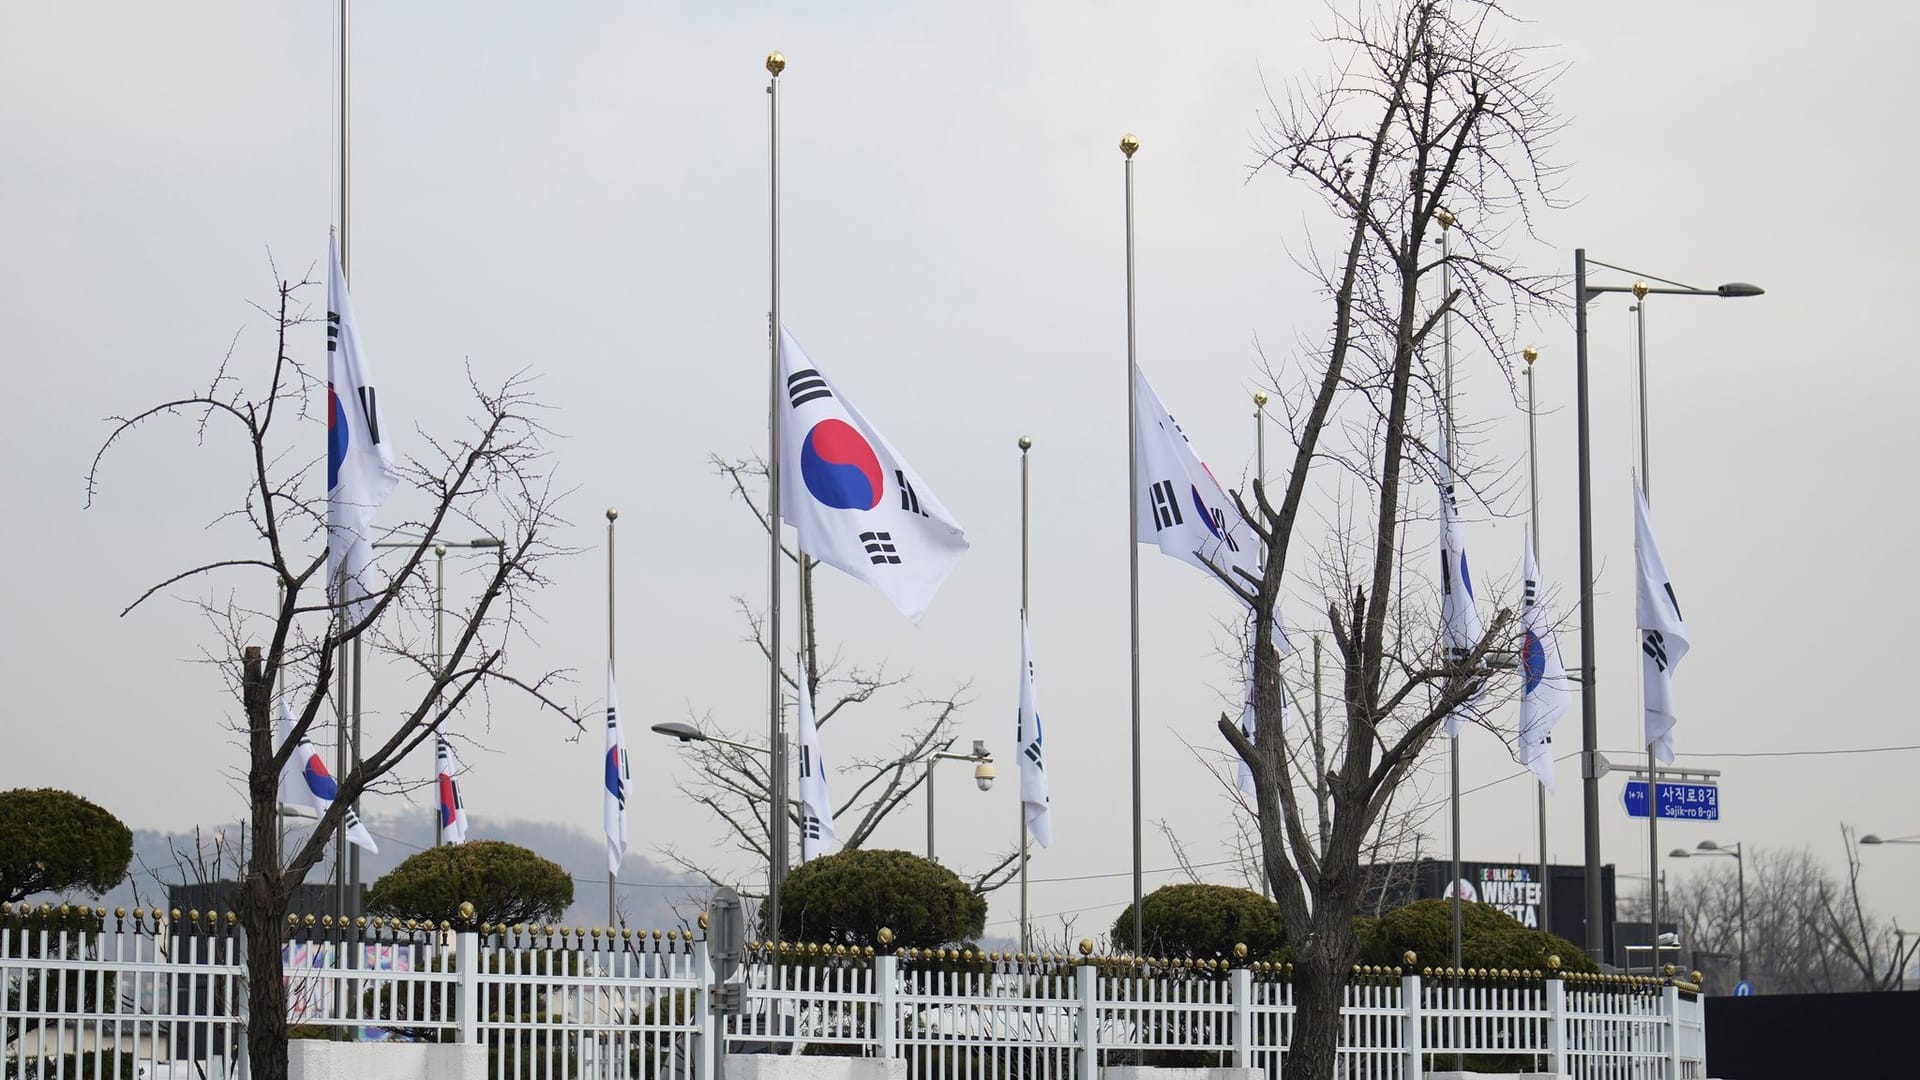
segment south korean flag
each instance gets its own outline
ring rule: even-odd
[[[1669,574],[1655,540],[1645,496],[1636,483],[1637,624],[1640,632],[1643,670],[1644,728],[1645,742],[1662,763],[1674,762],[1674,732],[1677,716],[1673,687],[1673,673],[1690,649],[1691,642]]]
[[[917,623],[923,617],[935,593],[968,545],[961,527],[914,470],[805,355],[796,340],[782,327],[779,352],[783,396],[778,406],[782,518],[797,531],[801,547],[809,554],[880,590],[902,613]]]
[[[1134,370],[1136,485],[1140,488],[1135,535],[1139,543],[1155,545],[1163,552],[1207,572],[1224,575],[1241,589],[1257,589],[1261,566],[1259,541],[1137,366]]]
[[[802,658],[797,658],[795,671],[799,672],[798,739],[800,752],[799,773],[802,819],[802,862],[810,861],[826,853],[829,846],[837,837],[826,773],[827,766],[821,750],[812,694]]]

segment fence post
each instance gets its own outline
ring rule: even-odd
[[[479,967],[478,934],[470,928],[458,932],[455,939],[455,958],[457,995],[456,1002],[457,1042],[464,1044],[478,1044]]]
[[[1230,990],[1233,1009],[1233,1067],[1242,1069],[1253,1067],[1252,1053],[1253,1043],[1253,974],[1250,968],[1243,966],[1232,970],[1230,974]]]
[[[1423,1016],[1422,982],[1417,972],[1408,969],[1401,979],[1401,1006],[1404,1016],[1404,1036],[1405,1058],[1402,1075],[1405,1080],[1420,1080],[1424,1077]]]
[[[874,958],[873,978],[877,1004],[875,1022],[879,1058],[889,1060],[897,1056],[898,1009],[896,1003],[896,980],[898,959],[889,953],[878,953]]]
[[[696,1044],[692,1053],[696,1080],[711,1080],[724,1074],[724,1062],[717,1056],[724,1053],[724,1038],[723,1019],[715,1014],[710,992],[716,980],[716,973],[711,964],[708,938],[702,937],[695,945],[692,964],[695,985],[689,990],[689,1005],[697,1022],[698,1034],[693,1038]]]
[[[1547,1021],[1548,1072],[1563,1077],[1568,1075],[1568,1024],[1566,1014],[1566,982],[1552,971],[1544,984]]]
[[[236,1023],[232,1033],[235,1043],[232,1054],[236,1080],[250,1080],[250,1044],[249,1039],[251,966],[249,961],[248,936],[244,924],[236,927],[232,941],[237,954],[229,957],[238,967],[238,975],[232,981],[236,999]],[[4,1013],[4,1003],[0,1003],[0,1013]],[[0,949],[0,956],[4,956],[4,949]],[[6,1027],[0,1022],[0,1031]],[[106,955],[103,947],[102,958]]]
[[[1078,1008],[1076,1039],[1076,1064],[1075,1077],[1079,1080],[1096,1080],[1099,1075],[1098,1049],[1098,1014],[1096,968],[1090,963],[1084,961],[1075,967]]]
[[[1662,988],[1663,1027],[1665,1046],[1663,1074],[1669,1080],[1681,1080],[1682,1075],[1679,1018],[1679,989],[1669,981]]]

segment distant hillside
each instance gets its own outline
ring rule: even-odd
[[[128,880],[94,903],[108,907],[149,907],[165,902],[166,886],[236,878],[241,835],[238,825],[204,826],[198,834],[134,831],[134,859]],[[503,840],[524,846],[561,865],[576,881],[575,902],[565,916],[567,925],[607,926],[605,848],[603,836],[563,825],[539,822],[483,820],[475,823],[470,838]],[[628,926],[664,930],[688,925],[704,903],[709,890],[703,881],[630,852],[619,876],[617,901]],[[381,849],[377,855],[362,854],[362,880],[369,884],[432,841],[432,818],[419,814],[371,819],[369,825]],[[310,884],[331,881],[331,858],[309,874]],[[306,832],[298,820],[289,823],[289,840],[300,841]],[[60,902],[58,897],[45,896],[32,900]]]

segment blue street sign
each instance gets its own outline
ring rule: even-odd
[[[1754,990],[1753,986],[1750,981],[1742,980],[1734,988],[1733,995],[1737,997],[1742,997],[1753,996]]]
[[[1659,783],[1660,819],[1667,820],[1719,821],[1720,817],[1717,786],[1709,783],[1672,782],[1663,780]],[[1647,782],[1643,780],[1628,780],[1623,793],[1623,802],[1629,817],[1647,818]]]

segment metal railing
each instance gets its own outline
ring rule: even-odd
[[[373,918],[349,926],[296,920],[281,943],[292,1037],[472,1044],[486,1047],[489,1076],[501,1080],[713,1080],[714,1052],[898,1058],[914,1080],[1094,1080],[1107,1065],[1236,1066],[1284,1077],[1298,1010],[1291,970],[1271,964],[1075,956],[809,946],[755,947],[741,969],[741,1008],[736,1015],[711,1016],[708,945],[693,933],[484,926],[475,931]],[[0,913],[0,1077],[11,1078],[191,1077],[218,1080],[243,1075],[247,972],[243,936],[231,915],[79,910]],[[1356,969],[1343,994],[1340,1073],[1358,1080],[1417,1080],[1438,1067],[1544,1071],[1572,1077],[1689,1080],[1704,1076],[1704,1013],[1692,985],[1675,980],[1513,971]]]

